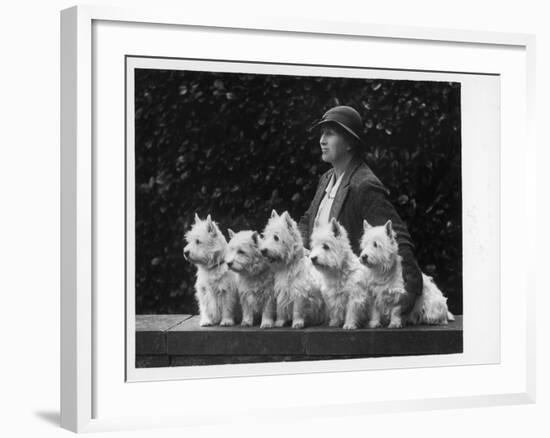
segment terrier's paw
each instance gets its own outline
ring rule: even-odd
[[[337,327],[341,327],[342,325],[343,324],[339,321],[335,319],[333,319],[329,321],[329,327],[333,327],[333,328]]]
[[[278,320],[275,322],[275,326],[278,327],[284,327],[286,323],[286,321],[284,320]]]
[[[220,325],[225,327],[230,326],[234,326],[235,324],[233,320],[231,319],[223,319],[220,324]]]
[[[358,325],[355,323],[346,323],[345,325],[344,323],[343,329],[348,330],[353,330],[358,328]]]
[[[394,320],[389,323],[388,328],[402,328],[403,326],[402,321],[400,320]]]
[[[243,327],[249,327],[253,326],[253,322],[249,320],[242,320],[241,325]]]
[[[215,324],[210,320],[201,320],[200,322],[200,326],[203,327],[207,327],[212,326]]]
[[[401,296],[407,292],[402,288],[393,288],[384,292],[382,296],[383,301],[387,307],[391,307],[397,304],[398,303]]]
[[[274,327],[274,322],[271,320],[263,320],[261,323],[260,328],[270,328]]]
[[[305,324],[303,320],[294,320],[292,326],[292,328],[296,329],[300,329],[304,328]]]
[[[380,321],[373,320],[369,322],[369,328],[373,328],[372,329],[381,327],[381,325]]]

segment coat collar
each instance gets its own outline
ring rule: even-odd
[[[353,175],[357,169],[362,163],[362,159],[355,158],[349,163],[344,172],[344,176],[335,196],[330,212],[329,217],[330,219],[334,218],[338,218],[344,202],[347,196],[349,189],[350,182]],[[334,173],[334,170],[331,171],[331,177]]]
[[[351,179],[356,170],[364,163],[360,158],[354,158],[347,166],[342,180],[334,199],[329,216],[331,218],[333,217],[338,218],[344,202],[348,193]],[[331,169],[325,173],[324,178],[320,181],[318,189],[312,202],[314,214],[310,216],[309,230],[312,230],[314,226],[315,218],[317,214],[319,206],[325,194],[325,191],[330,181],[334,174],[334,169]]]
[[[339,188],[347,187],[350,183],[351,179],[357,168],[364,164],[363,160],[360,158],[353,158],[350,162],[346,167],[342,181]],[[323,186],[323,193],[331,179],[334,175],[334,170],[332,167],[325,175],[325,179],[321,183]]]

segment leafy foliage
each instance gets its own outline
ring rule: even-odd
[[[136,303],[137,313],[196,313],[193,291],[195,269],[182,258],[183,236],[192,224],[195,212],[203,217],[210,213],[223,230],[262,229],[272,209],[287,210],[296,220],[304,213],[313,197],[319,176],[329,167],[319,159],[318,133],[310,128],[329,107],[341,104],[352,105],[364,118],[364,137],[368,146],[364,158],[391,192],[391,200],[407,224],[417,247],[417,257],[423,271],[433,276],[446,295],[453,313],[462,313],[462,279],[460,83],[384,80],[137,69],[135,75]]]

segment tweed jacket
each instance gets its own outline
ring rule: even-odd
[[[410,294],[419,295],[422,290],[422,275],[414,254],[414,245],[406,226],[389,200],[389,191],[381,182],[365,162],[357,158],[351,162],[345,170],[343,178],[336,194],[330,211],[329,218],[335,218],[347,231],[353,251],[356,255],[360,255],[360,241],[363,231],[363,219],[367,220],[373,226],[383,225],[391,218],[402,260],[405,289]],[[299,228],[306,247],[310,248],[310,238],[319,206],[325,194],[325,190],[335,170],[331,169],[321,176],[315,195],[308,209],[299,221]]]

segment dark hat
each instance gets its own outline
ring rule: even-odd
[[[315,124],[314,128],[326,123],[335,123],[341,127],[361,143],[363,143],[360,134],[363,128],[362,120],[360,114],[353,108],[349,106],[337,106],[330,109],[323,115],[322,119]]]

